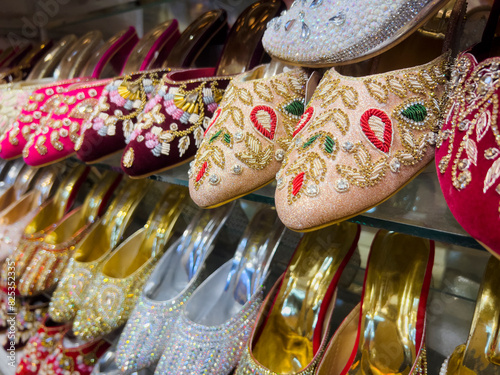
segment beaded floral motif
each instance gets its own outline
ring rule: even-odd
[[[500,158],[499,160],[500,134],[497,123],[499,107],[499,101],[497,92],[500,87],[500,59],[496,58],[489,59],[472,68],[471,60],[466,53],[457,58],[452,76],[450,95],[453,99],[448,106],[445,123],[447,127],[438,134],[437,148],[446,147],[447,151],[437,162],[439,173],[444,174],[451,167],[451,177],[454,188],[460,191],[466,189],[474,177],[482,179],[483,195],[494,187],[496,192],[500,195],[500,185],[498,181],[500,174]],[[478,165],[489,166],[484,176],[479,175]],[[488,146],[483,153],[477,152],[483,142]]]
[[[82,125],[83,128],[82,133],[75,147],[76,151],[80,150],[85,137],[85,133],[86,129],[94,129],[99,136],[114,136],[116,133],[116,125],[118,121],[122,121],[122,127],[125,138],[129,139],[134,128],[134,119],[141,120],[142,112],[145,108],[147,100],[151,99],[154,88],[159,82],[158,76],[154,73],[148,75],[144,74],[135,79],[129,75],[108,84],[102,92],[94,109],[90,117]],[[119,107],[110,114],[110,102]]]
[[[155,371],[156,375],[165,374],[190,375],[195,374],[218,375],[228,375],[236,366],[240,360],[256,320],[262,301],[263,293],[261,289],[255,292],[252,297],[235,316],[225,323],[217,326],[203,326],[190,321],[185,313],[181,313],[177,323],[168,336],[165,350]]]
[[[129,319],[125,328],[120,337],[117,350],[115,362],[123,373],[131,373],[143,368],[148,367],[159,360],[161,355],[165,350],[167,335],[176,323],[184,305],[194,291],[200,283],[200,279],[198,279],[178,298],[166,301],[154,301],[142,295]]]
[[[197,148],[199,147],[203,138],[204,128],[208,123],[208,114],[215,112],[222,97],[224,90],[218,89],[218,81],[213,81],[207,88],[207,82],[203,81],[195,88],[187,90],[185,82],[179,86],[165,85],[160,87],[146,104],[142,116],[137,123],[133,132],[127,141],[129,142],[133,140],[144,143],[154,156],[158,157],[162,155],[169,156],[173,151],[171,145],[174,140],[178,140],[177,145],[178,153],[181,158],[191,145],[191,133]],[[166,112],[173,120],[166,129],[161,126],[165,121],[165,116],[161,113],[162,105]],[[125,166],[129,168],[133,165],[133,158],[128,157]],[[183,130],[179,129],[182,125],[189,127]]]
[[[285,149],[289,147],[296,123],[304,111],[304,91],[306,76],[303,71],[294,71],[266,80],[256,80],[249,84],[233,82],[229,85],[220,107],[217,111],[207,129],[205,138],[188,173],[190,177],[194,179],[194,186],[197,191],[207,178],[212,185],[217,185],[222,181],[219,174],[212,172],[214,166],[223,171],[226,169],[225,152],[230,151],[241,164],[229,165],[230,173],[238,175],[244,173],[245,167],[255,170],[262,170],[268,167],[274,159],[282,162]],[[279,126],[283,126],[285,136],[280,138],[276,135]],[[245,117],[244,112],[248,113]]]
[[[279,172],[278,190],[288,184],[288,203],[292,204],[302,196],[301,191],[311,184],[309,197],[317,196],[327,170],[328,162],[324,165],[324,172],[312,174],[314,170],[319,171],[323,169],[319,167],[325,155],[325,143],[315,141],[321,137],[319,131],[331,130],[329,145],[333,152],[327,155],[334,161],[339,149],[343,158],[333,166],[338,177],[330,182],[338,193],[347,192],[353,185],[362,188],[377,186],[387,174],[388,169],[394,173],[399,173],[402,167],[414,165],[421,161],[428,151],[429,146],[434,144],[442,110],[444,99],[434,92],[438,86],[445,82],[446,64],[446,55],[416,71],[405,70],[387,75],[372,76],[367,78],[343,79],[332,69],[325,76],[316,90],[295,131],[294,146],[289,149],[285,155],[288,166]],[[367,96],[371,97],[379,105],[368,108],[363,112],[357,101]],[[362,82],[363,86],[358,85],[356,89],[348,83]],[[288,162],[291,152],[297,157],[292,162]],[[361,113],[358,119],[353,118],[353,113]],[[394,143],[397,138],[400,147],[394,147]],[[399,104],[387,108],[389,102]],[[360,129],[359,136],[355,135],[357,129]],[[315,160],[316,168],[310,163]],[[360,128],[352,128],[357,123]],[[310,154],[312,159],[305,159]]]

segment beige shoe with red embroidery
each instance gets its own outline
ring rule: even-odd
[[[295,125],[304,111],[304,98],[307,75],[302,69],[295,69],[267,78],[266,74],[271,66],[262,65],[247,73],[241,74],[231,82],[205,133],[204,138],[189,171],[189,184],[191,197],[200,207],[215,207],[247,194],[271,182],[279,169],[286,150],[290,144]]]
[[[308,231],[341,221],[365,211],[385,200],[400,189],[423,169],[434,157],[435,132],[441,120],[448,54],[444,54],[430,62],[410,68],[356,78],[342,75],[332,68],[325,74],[295,129],[293,143],[284,158],[283,166],[277,175],[276,206],[281,220],[292,230]],[[378,66],[385,66],[381,59]]]

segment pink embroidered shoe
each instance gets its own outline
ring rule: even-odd
[[[67,332],[61,341],[59,341],[53,353],[48,355],[44,363],[42,364],[38,373],[40,375],[90,375],[95,365],[99,359],[111,345],[103,339],[98,339],[88,342],[84,342],[74,338],[71,338]]]
[[[189,172],[190,194],[195,203],[202,207],[213,207],[237,198],[259,188],[273,180],[280,167],[285,151],[290,145],[295,125],[304,111],[304,99],[307,74],[301,69],[296,69],[267,78],[263,78],[270,65],[262,65],[247,73],[243,73],[232,80],[222,100],[220,107],[215,113],[205,133],[204,138]]]
[[[218,41],[225,38],[227,33],[227,13],[222,10],[212,10],[203,14],[190,24],[183,32],[166,59],[161,64],[162,69],[148,72],[130,74],[116,79],[105,88],[93,113],[90,120],[84,122],[81,136],[75,146],[78,158],[83,161],[89,163],[97,162],[123,150],[126,145],[126,139],[130,138],[135,123],[143,116],[142,112],[147,102],[152,98],[154,87],[158,85],[164,73],[175,67],[189,67],[200,54],[210,54],[209,48],[221,43]],[[161,61],[160,56],[153,67],[157,67]]]
[[[24,350],[24,355],[21,359],[16,370],[16,375],[37,375],[42,364],[49,355],[53,353],[58,343],[63,337],[66,332],[70,329],[70,324],[61,324],[53,321],[46,317],[38,329],[37,334],[30,338]]]
[[[59,106],[52,111],[47,118],[46,124],[38,129],[23,150],[23,157],[26,163],[33,166],[40,166],[50,164],[65,159],[75,152],[75,144],[79,137],[82,122],[89,119],[103,91],[112,80],[101,80],[95,82],[79,84],[69,88],[62,96]],[[130,54],[120,74],[122,74],[147,68],[153,63],[157,54],[165,53],[162,49],[170,49],[179,36],[178,23],[174,20],[161,25],[145,35]]]
[[[500,259],[500,234],[497,229],[500,222],[499,196],[500,192],[500,138],[498,124],[498,104],[500,89],[500,57],[489,57],[494,33],[500,12],[500,2],[496,0],[484,32],[482,42],[469,51],[464,52],[457,57],[452,73],[450,88],[448,93],[449,101],[443,126],[438,137],[436,155],[436,163],[439,180],[444,196],[453,215],[469,234],[476,239],[496,257]]]
[[[14,121],[0,138],[0,158],[9,159],[20,157],[24,148],[34,132],[46,125],[48,114],[60,104],[61,99],[60,95],[72,85],[79,82],[98,78],[104,73],[104,69],[108,64],[112,66],[123,63],[123,56],[127,56],[131,49],[136,43],[138,38],[135,29],[131,27],[110,38],[101,48],[90,57],[91,48],[96,48],[101,38],[101,32],[87,34],[82,37],[81,55],[75,61],[69,53],[63,60],[60,67],[62,80],[58,82],[41,87],[33,92],[28,102]],[[86,63],[81,72],[82,63]],[[75,78],[81,73],[82,78]]]
[[[446,53],[428,63],[428,56],[418,55],[413,61],[421,64],[413,67],[360,77],[352,77],[340,74],[333,68],[324,75],[295,129],[292,147],[286,152],[282,167],[276,176],[277,186],[275,197],[276,207],[283,223],[293,230],[306,231],[339,222],[369,209],[390,197],[417,175],[434,157],[435,132],[441,120],[449,53]],[[421,52],[420,46],[426,46],[428,52],[440,54],[442,42],[416,33],[401,44],[380,56],[379,68],[389,67],[397,55],[409,48]]]
[[[254,67],[263,57],[261,38],[267,21],[281,9],[282,1],[257,1],[250,6],[238,17],[229,34],[217,68],[193,69],[173,72],[165,74],[154,95],[145,106],[142,117],[137,123],[129,139],[122,158],[122,170],[132,177],[141,178],[177,166],[190,160],[196,153],[201,143],[204,132],[222,97],[224,90],[234,74],[243,72]],[[242,43],[246,45],[245,54],[239,47]]]

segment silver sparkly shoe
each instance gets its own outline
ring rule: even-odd
[[[183,306],[194,291],[209,274],[205,265],[205,261],[214,247],[214,242],[219,232],[232,212],[234,204],[228,204],[212,210],[199,211],[184,232],[182,237],[167,250],[148,280],[138,303],[120,337],[116,354],[116,363],[122,374],[129,374],[150,366],[158,361],[165,348],[165,334],[176,321]]]
[[[250,334],[263,299],[263,291],[262,284],[267,275],[272,257],[284,232],[284,226],[279,220],[274,209],[264,208],[256,213],[245,231],[232,260],[227,262],[202,283],[184,306],[176,325],[166,336],[166,348],[155,371],[156,375],[170,374],[175,375],[227,375],[237,365]]]
[[[97,362],[92,371],[91,375],[121,375],[122,373],[116,364],[115,360],[116,358],[116,343],[111,346]],[[154,372],[148,369],[144,369],[137,372],[132,373],[131,375],[153,375]]]

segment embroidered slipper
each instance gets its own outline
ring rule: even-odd
[[[96,30],[83,35],[68,52],[64,56],[62,60],[56,69],[54,76],[59,80],[55,83],[45,84],[33,91],[28,100],[23,106],[20,112],[13,122],[9,124],[6,130],[0,137],[0,158],[8,160],[20,157],[23,149],[31,136],[46,120],[44,119],[58,103],[60,94],[69,86],[82,80],[78,76],[89,59],[91,54],[98,47],[102,40],[102,34]],[[101,73],[103,67],[95,68],[94,77],[98,77]],[[112,39],[105,44],[109,47],[116,39]],[[128,31],[134,33],[133,29]]]
[[[262,0],[254,3],[244,10],[233,26],[227,38],[225,46],[216,68],[192,69],[165,74],[155,93],[144,109],[142,119],[137,123],[122,157],[122,170],[131,177],[140,178],[169,169],[186,162],[194,157],[203,138],[203,134],[222,97],[224,91],[234,74],[249,70],[259,63],[263,56],[261,38],[267,21],[279,12],[283,3],[277,0],[267,1]],[[243,51],[240,47],[243,42],[247,48]]]
[[[55,350],[57,343],[61,340],[64,335],[70,328],[70,324],[67,323],[63,324],[56,323],[45,317],[36,334],[30,338],[24,350],[24,355],[21,359],[16,369],[16,375],[34,375],[38,374],[40,367],[47,357]]]
[[[489,57],[493,44],[493,38],[500,13],[500,2],[495,0],[481,43],[457,57],[453,70],[449,93],[449,102],[444,123],[438,138],[436,156],[436,163],[440,185],[448,205],[453,215],[466,231],[497,257],[500,258],[500,235],[497,229],[500,222],[500,184],[500,136],[498,122],[499,117],[500,69],[500,57]]]
[[[377,62],[380,69],[387,69],[392,62],[400,63],[396,56],[403,54],[415,57],[416,66],[357,78],[340,74],[333,68],[326,73],[316,89],[301,119],[295,127],[293,145],[286,153],[281,170],[277,173],[276,208],[284,224],[293,230],[308,231],[342,221],[363,212],[385,200],[398,191],[421,171],[433,159],[435,134],[441,120],[449,52],[427,63],[429,57],[419,52],[424,48],[429,52],[439,54],[443,42],[417,32],[404,42],[380,57]],[[408,50],[419,51],[412,54]]]
[[[421,26],[440,8],[449,0],[375,0],[367,2],[355,2],[344,0],[295,0],[288,11],[270,22],[263,38],[264,48],[273,58],[296,65],[314,67],[325,67],[365,60],[381,53],[400,42]]]
[[[285,151],[291,143],[294,127],[304,110],[304,99],[307,74],[301,68],[278,74],[269,78],[264,77],[270,66],[262,65],[247,73],[242,74],[233,79],[207,129],[202,143],[189,172],[190,194],[195,203],[202,207],[212,207],[220,205],[244,195],[272,181],[280,167]]]
[[[60,103],[46,118],[46,123],[37,129],[23,150],[23,157],[26,163],[33,166],[44,166],[65,159],[74,153],[75,144],[80,134],[81,125],[84,120],[89,119],[104,89],[112,81],[108,80],[99,80],[94,82],[76,85],[68,88],[60,97]],[[120,74],[148,68],[155,60],[156,54],[163,53],[162,49],[171,47],[179,36],[177,20],[173,20],[160,25],[144,36],[135,46],[128,56]]]
[[[95,163],[123,150],[126,145],[126,141],[130,136],[137,118],[141,118],[146,102],[152,98],[154,86],[158,85],[164,73],[175,67],[189,67],[200,54],[210,54],[209,49],[221,43],[220,39],[225,38],[228,29],[226,12],[222,10],[212,10],[203,14],[190,24],[182,33],[165,60],[161,55],[157,58],[154,68],[161,62],[160,69],[149,72],[141,72],[130,74],[117,78],[104,89],[94,112],[89,120],[84,121],[82,133],[75,146],[75,150],[79,159],[88,163]]]

